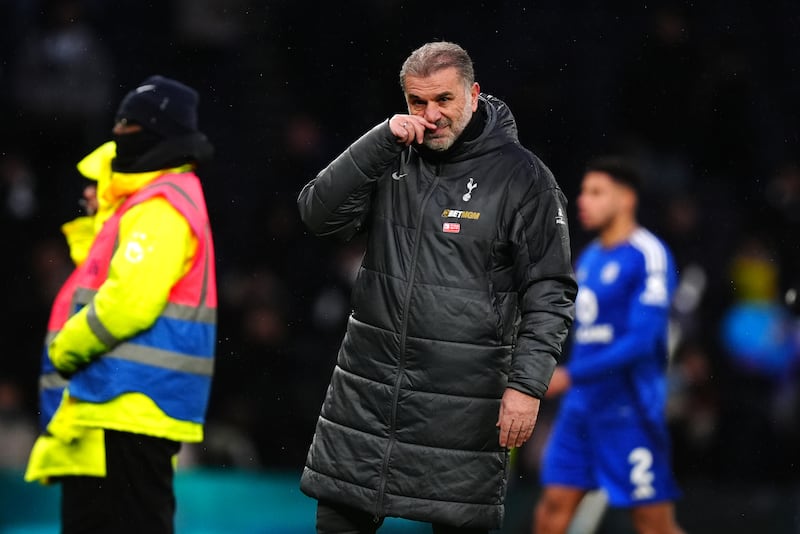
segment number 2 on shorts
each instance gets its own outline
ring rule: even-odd
[[[652,485],[654,479],[654,475],[651,469],[653,462],[653,457],[651,451],[644,447],[637,447],[631,451],[628,457],[628,462],[633,466],[630,472],[630,482],[634,485],[633,498],[638,500],[650,498],[654,496],[655,490]]]

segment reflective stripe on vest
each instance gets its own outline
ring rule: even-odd
[[[58,374],[49,357],[48,350],[50,343],[63,326],[71,314],[70,310],[72,298],[79,275],[79,267],[67,278],[54,299],[48,324],[48,328],[41,354],[41,367],[39,381],[39,426],[41,431],[45,430],[59,405],[63,395],[63,391],[68,382]]]
[[[71,378],[70,393],[77,398],[92,402],[104,402],[127,392],[140,392],[148,396],[169,416],[177,419],[203,423],[210,390],[216,342],[216,290],[213,245],[204,201],[198,179],[192,174],[162,176],[129,198],[106,223],[96,238],[86,262],[87,272],[80,279],[72,299],[74,311],[88,305],[87,319],[92,330],[104,343],[113,348]],[[131,338],[120,342],[99,321],[93,308],[93,297],[107,277],[108,266],[118,243],[119,222],[123,214],[133,206],[156,196],[165,197],[187,220],[198,241],[196,256],[191,268],[171,290],[167,305],[151,327]]]

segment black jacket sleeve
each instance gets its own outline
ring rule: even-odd
[[[313,233],[320,236],[329,236],[334,235],[345,240],[351,239],[362,227],[370,209],[370,199],[376,182],[387,170],[405,147],[397,142],[388,125],[387,120],[367,132],[334,160],[303,188],[298,197],[298,206],[302,220]]]
[[[517,288],[521,315],[513,354],[508,386],[538,398],[544,396],[561,352],[574,316],[574,302],[578,290],[572,268],[565,196],[546,167],[534,165],[531,171],[537,175],[518,207],[511,231],[514,248],[514,282]]]

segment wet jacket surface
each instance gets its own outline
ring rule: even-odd
[[[464,526],[498,528],[502,522],[508,471],[508,451],[499,446],[497,423],[501,397],[507,386],[539,398],[545,392],[572,319],[576,287],[571,268],[565,197],[545,164],[518,143],[515,122],[507,106],[496,98],[481,94],[479,104],[484,124],[478,136],[454,146],[441,156],[398,144],[385,121],[356,141],[304,188],[297,201],[303,220],[314,233],[347,239],[359,232],[368,233],[366,253],[353,290],[351,314],[302,477],[301,490],[314,497],[345,503],[375,514]]]

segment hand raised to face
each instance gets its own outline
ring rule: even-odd
[[[390,119],[389,123],[391,131],[396,137],[398,142],[408,146],[413,143],[421,144],[423,142],[426,129],[435,130],[436,125],[426,120],[422,117],[413,115],[396,114]]]

